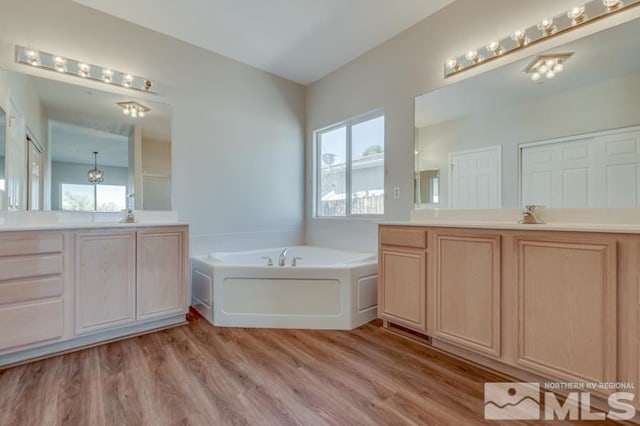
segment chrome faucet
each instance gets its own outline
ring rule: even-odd
[[[545,206],[526,205],[522,213],[522,219],[517,222],[520,224],[544,224],[545,222],[537,218],[534,213],[537,208],[541,208]]]
[[[290,249],[286,248],[280,253],[279,258],[278,265],[281,266],[285,266],[287,252]]]

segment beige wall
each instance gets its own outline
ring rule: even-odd
[[[309,243],[373,251],[376,244],[376,226],[375,221],[320,219],[312,218],[312,176],[313,130],[361,113],[381,107],[385,109],[386,137],[385,161],[387,170],[385,188],[387,195],[385,206],[385,220],[409,220],[413,199],[414,144],[414,98],[418,95],[445,85],[443,66],[445,59],[508,34],[521,27],[526,27],[547,16],[559,13],[575,5],[573,0],[458,0],[451,5],[308,87],[306,102],[307,125],[306,144],[306,236]],[[580,29],[569,34],[524,50],[526,54],[516,54],[479,68],[483,71],[531,54],[581,35]],[[394,186],[401,189],[401,199],[393,199],[390,195]],[[592,31],[595,24],[581,34]]]
[[[172,173],[173,205],[182,221],[189,221],[192,245],[225,250],[229,249],[291,244],[299,242],[303,232],[304,104],[304,87],[286,80],[66,0],[21,0],[3,3],[0,19],[0,66],[23,72],[27,67],[15,64],[13,45],[20,44],[149,77],[156,81],[161,97],[147,95],[152,99],[169,102],[172,106]],[[78,84],[84,80],[61,76],[55,73],[40,70],[40,75]]]

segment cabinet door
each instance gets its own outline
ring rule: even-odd
[[[426,252],[421,250],[383,248],[380,253],[380,267],[379,316],[384,319],[420,331],[424,331],[426,322],[425,313],[425,294]]]
[[[137,305],[138,319],[147,319],[166,315],[184,313],[186,309],[185,261],[184,257],[185,249],[185,232],[172,230],[164,231],[139,231],[138,236],[138,268]]]
[[[616,241],[602,237],[583,235],[572,240],[543,236],[533,238],[528,236],[517,240],[519,308],[518,363],[530,369],[554,378],[570,381],[612,382],[616,380]]]
[[[501,305],[501,237],[497,235],[443,231],[435,233],[436,253],[434,292],[434,336],[451,343],[482,354],[500,358],[501,350]]]
[[[135,264],[136,260],[135,247],[136,242],[135,232],[117,233],[110,232],[106,234],[94,233],[80,234],[76,235],[76,333],[83,333],[131,323],[135,320]]]

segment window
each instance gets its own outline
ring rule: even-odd
[[[315,132],[316,154],[316,217],[338,217],[380,215],[384,214],[384,112],[376,111]]]
[[[61,204],[62,210],[91,210],[112,212],[126,210],[126,186],[114,185],[96,185],[74,184],[63,184],[61,186]]]

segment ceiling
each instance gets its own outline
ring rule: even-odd
[[[637,36],[640,32],[640,20],[634,20],[547,51],[542,54],[575,52],[566,63],[565,69],[552,80],[542,79],[535,84],[523,71],[532,61],[530,57],[425,94],[416,98],[415,108],[415,125],[419,128],[455,119],[489,111],[498,111],[522,101],[550,95],[583,86],[637,72],[640,68],[640,55],[636,54],[638,40]]]
[[[158,8],[158,0],[72,0],[78,3],[117,17],[302,84],[310,84],[410,27],[454,1],[450,0],[248,0],[188,0],[165,2]]]
[[[93,151],[98,152],[97,162],[99,166],[105,166],[128,167],[128,137],[61,122],[50,120],[50,136],[52,143],[51,156],[52,162],[62,162],[86,164],[93,164],[94,160]]]

